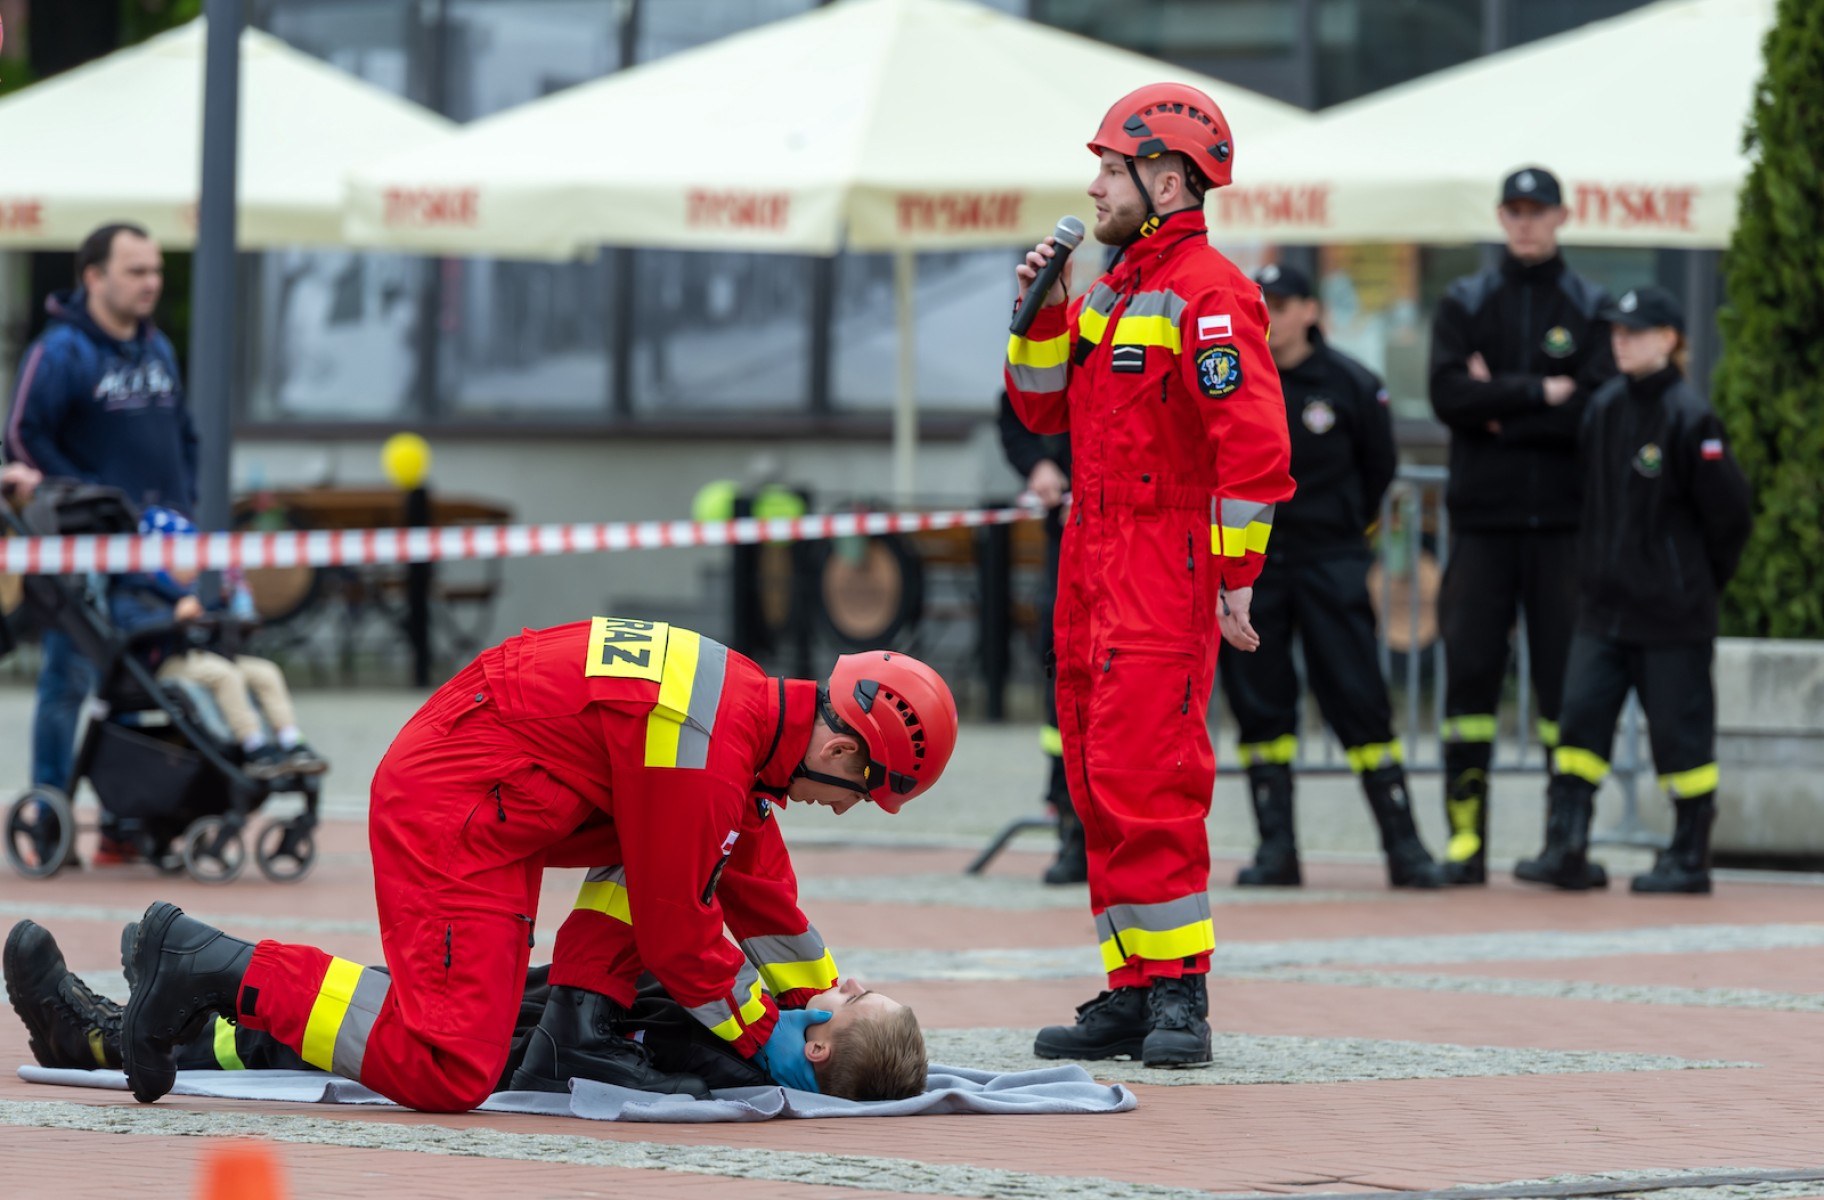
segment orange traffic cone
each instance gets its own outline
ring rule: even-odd
[[[230,1143],[212,1147],[204,1155],[199,1200],[285,1200],[288,1194],[278,1158],[272,1148],[262,1143]]]

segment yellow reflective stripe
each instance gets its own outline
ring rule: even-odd
[[[1298,737],[1292,733],[1264,742],[1242,744],[1238,746],[1238,756],[1244,766],[1289,764],[1296,758],[1298,747]]]
[[[1558,723],[1541,718],[1537,720],[1536,725],[1537,736],[1542,745],[1548,748],[1555,748],[1558,744],[1560,737],[1560,727]]]
[[[1268,546],[1272,529],[1272,523],[1256,521],[1242,527],[1211,526],[1211,554],[1224,557],[1242,557],[1249,553],[1264,553]]]
[[[678,762],[679,741],[683,722],[687,717],[700,649],[701,636],[689,630],[673,629],[667,642],[657,705],[649,715],[646,734],[644,765],[648,767],[675,767]]]
[[[1719,781],[1719,768],[1716,762],[1681,772],[1665,774],[1659,777],[1660,786],[1674,798],[1692,798],[1715,791]]]
[[[1560,747],[1555,750],[1553,757],[1554,770],[1560,774],[1570,775],[1593,784],[1600,784],[1609,772],[1609,764],[1602,758],[1589,750],[1577,747]]]
[[[1065,365],[1069,359],[1069,338],[1067,334],[1039,341],[1012,334],[1009,339],[1007,358],[1011,365],[1045,368]]]
[[[1368,744],[1346,749],[1346,757],[1353,771],[1359,774],[1374,770],[1384,766],[1403,763],[1403,747],[1397,739],[1388,743]]]
[[[1440,726],[1440,735],[1446,741],[1464,743],[1493,742],[1497,734],[1497,720],[1494,714],[1472,714],[1447,717]]]
[[[1086,305],[1079,313],[1078,322],[1079,335],[1091,344],[1099,344],[1102,340],[1108,320],[1107,315]]]
[[[214,1019],[213,1053],[221,1070],[242,1070],[246,1069],[238,1054],[236,1043],[236,1027],[218,1015]]]
[[[823,991],[836,984],[838,973],[832,956],[826,951],[819,959],[809,961],[762,963],[758,968],[767,990],[777,995],[800,989]]]
[[[1166,347],[1173,355],[1181,352],[1181,337],[1179,328],[1168,315],[1123,315],[1117,322],[1115,332],[1115,345],[1145,345]]]
[[[1447,815],[1452,831],[1446,850],[1446,861],[1462,862],[1472,858],[1481,851],[1483,843],[1479,832],[1481,800],[1473,795],[1460,798],[1446,798]]]
[[[1046,725],[1041,727],[1040,736],[1040,743],[1042,751],[1046,754],[1054,757],[1063,755],[1061,730],[1056,725]]]
[[[757,977],[751,985],[749,999],[742,1004],[738,1019],[732,1016],[712,1027],[711,1032],[724,1041],[733,1042],[739,1040],[745,1029],[757,1023],[765,1014],[765,1004],[759,979]]]
[[[332,1071],[336,1038],[362,971],[361,965],[341,958],[332,958],[308,1018],[306,1029],[300,1052],[305,1061],[325,1071]]]
[[[1131,928],[1122,930],[1101,942],[1100,949],[1104,970],[1113,972],[1123,966],[1129,956],[1151,961],[1166,961],[1192,957],[1214,951],[1213,920],[1205,919],[1175,929],[1160,931]]]
[[[599,912],[625,924],[632,924],[628,895],[624,886],[614,881],[586,882],[581,886],[574,908]]]

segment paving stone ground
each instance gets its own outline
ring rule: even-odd
[[[1447,1192],[1468,1200],[1525,1196],[1649,1195],[1658,1200],[1824,1197],[1824,891],[1814,880],[1731,874],[1708,899],[1542,894],[1499,879],[1487,889],[1433,896],[1388,893],[1374,860],[1339,849],[1308,865],[1308,889],[1280,896],[1215,891],[1220,948],[1211,988],[1216,1064],[1163,1077],[1127,1062],[1093,1068],[1138,1093],[1138,1109],[1115,1117],[951,1117],[688,1126],[621,1126],[554,1118],[461,1116],[185,1099],[142,1108],[112,1093],[28,1085],[0,1069],[0,1197],[191,1196],[201,1150],[225,1138],[265,1140],[278,1150],[294,1197],[632,1196],[860,1200],[896,1196],[1149,1198]],[[809,911],[846,966],[917,1008],[938,1058],[1009,1069],[1031,1066],[1029,1036],[1097,991],[1092,931],[1080,889],[1043,890],[1041,839],[1021,843],[980,880],[961,877],[972,841],[923,822],[896,843],[891,826],[787,811]],[[0,869],[0,927],[29,915],[53,928],[77,970],[119,995],[118,928],[154,898],[171,899],[239,934],[312,941],[351,959],[379,956],[358,787],[342,779],[316,874],[292,888],[252,877],[215,889],[129,867],[30,883]],[[986,731],[980,772],[963,771],[945,804],[953,812],[987,811],[959,827],[975,834],[1021,806],[1005,794],[1023,776],[999,765],[1014,734]],[[542,945],[573,898],[577,872],[550,873],[540,923]],[[25,1060],[24,1030],[0,1010],[0,1065]],[[366,715],[411,708],[409,696],[351,700]],[[1537,793],[1509,780],[1501,793],[1537,821]],[[1613,854],[1618,877],[1639,867],[1640,855]],[[371,759],[378,751],[345,730],[337,735]],[[0,777],[24,772],[0,755]],[[1219,883],[1238,859],[1218,862]]]

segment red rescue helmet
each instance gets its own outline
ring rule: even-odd
[[[1158,83],[1139,88],[1120,99],[1109,109],[1088,148],[1095,154],[1108,149],[1131,159],[1151,159],[1172,151],[1183,155],[1199,171],[1210,189],[1224,187],[1232,182],[1233,141],[1228,122],[1212,99],[1197,89],[1184,84]]]
[[[833,728],[859,736],[870,758],[865,787],[869,798],[886,811],[896,814],[904,803],[929,788],[942,774],[954,750],[958,732],[958,713],[950,688],[935,670],[911,656],[885,651],[872,651],[839,657],[829,678],[826,720],[834,715]]]

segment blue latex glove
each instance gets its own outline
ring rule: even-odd
[[[806,1030],[812,1025],[828,1022],[832,1015],[829,1011],[804,1009],[781,1011],[771,1037],[760,1049],[757,1057],[773,1080],[783,1086],[813,1093],[818,1091],[817,1081],[811,1065],[804,1056]]]

